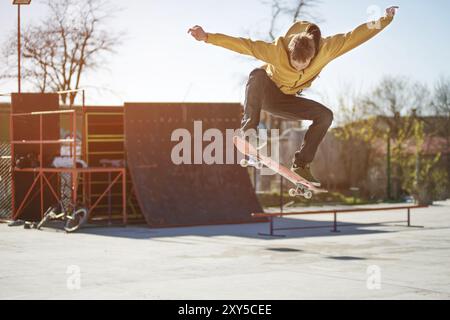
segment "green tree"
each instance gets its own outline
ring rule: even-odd
[[[433,127],[437,136],[445,137],[445,153],[442,155],[445,161],[445,177],[447,177],[446,182],[442,187],[443,194],[448,197],[450,193],[450,144],[450,78],[446,77],[442,77],[435,83],[432,106],[433,116]]]
[[[436,167],[442,154],[431,155],[427,154],[426,143],[426,135],[424,129],[424,121],[415,116],[411,121],[413,129],[413,134],[407,145],[408,152],[401,153],[396,160],[403,169],[404,175],[402,182],[403,189],[414,196],[421,204],[430,204],[433,198],[437,197],[439,191],[448,179],[444,169]]]
[[[383,135],[387,135],[385,142],[388,138],[392,145],[391,150],[392,186],[392,194],[393,198],[397,199],[401,197],[403,192],[402,188],[404,179],[408,174],[404,166],[404,158],[408,156],[407,143],[414,135],[415,122],[417,118],[430,104],[430,95],[427,87],[419,83],[414,83],[403,77],[398,77],[388,76],[383,78],[373,91],[366,96],[363,101],[368,111],[373,115],[378,117],[382,124],[379,128],[385,127],[377,135],[384,139]]]

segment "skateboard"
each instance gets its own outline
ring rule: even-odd
[[[289,194],[291,197],[302,196],[306,199],[311,199],[313,194],[329,192],[327,190],[316,187],[308,181],[281,164],[267,156],[259,154],[256,148],[239,136],[233,136],[233,142],[237,149],[243,154],[249,157],[249,159],[242,159],[239,164],[243,167],[252,166],[259,170],[265,166],[290,181],[296,187],[289,190]]]

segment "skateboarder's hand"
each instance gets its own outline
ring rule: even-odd
[[[392,6],[386,9],[386,16],[389,17],[394,17],[396,13],[396,10],[400,8],[397,6]]]
[[[188,34],[189,32],[196,40],[201,41],[206,41],[208,37],[207,33],[203,30],[203,28],[197,25],[188,30]]]

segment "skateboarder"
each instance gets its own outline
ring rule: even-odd
[[[246,92],[244,106],[244,115],[242,121],[241,131],[244,135],[251,129],[256,130],[260,120],[260,113],[261,109],[284,118],[298,120],[303,119],[312,121],[312,125],[307,129],[301,149],[295,153],[291,169],[296,173],[316,186],[320,186],[320,182],[312,174],[310,167],[318,148],[333,120],[333,114],[331,110],[319,103],[301,96],[301,92],[310,86],[327,64],[338,57],[351,50],[373,37],[386,27],[392,21],[398,7],[394,6],[386,9],[386,14],[377,21],[362,24],[353,31],[323,38],[318,26],[310,22],[300,21],[293,24],[284,37],[280,37],[271,43],[243,38],[238,38],[218,33],[207,33],[199,26],[191,27],[188,32],[197,40],[226,48],[239,53],[252,56],[264,62],[264,65],[251,71],[246,87]]]

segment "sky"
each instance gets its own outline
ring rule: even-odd
[[[188,1],[176,0],[108,0],[121,9],[107,27],[114,31],[126,31],[126,37],[115,55],[110,56],[104,69],[87,73],[81,82],[86,89],[88,105],[121,105],[126,102],[243,102],[247,77],[252,69],[262,64],[257,60],[243,58],[238,54],[216,46],[196,41],[187,33],[189,27],[200,24],[206,31],[256,39],[268,31],[271,9],[259,0],[230,0],[224,1],[192,0]],[[450,10],[450,0],[423,1],[411,0],[368,1],[364,0],[323,0],[313,11],[322,21],[319,25],[324,36],[347,32],[374,17],[374,9],[379,11],[378,17],[384,13],[384,8],[393,5],[401,6],[393,22],[375,38],[332,62],[325,68],[310,90],[305,92],[306,96],[320,101],[336,111],[335,101],[337,96],[346,90],[369,90],[385,75],[399,75],[432,86],[439,77],[450,76],[450,35],[450,19],[446,16]],[[0,0],[0,44],[17,29],[17,10],[10,0]],[[22,8],[22,25],[39,22],[47,13],[43,0],[33,0],[30,6]],[[0,82],[0,93],[17,92],[17,80]],[[291,21],[286,21],[285,25],[280,27],[280,36],[288,29]]]

